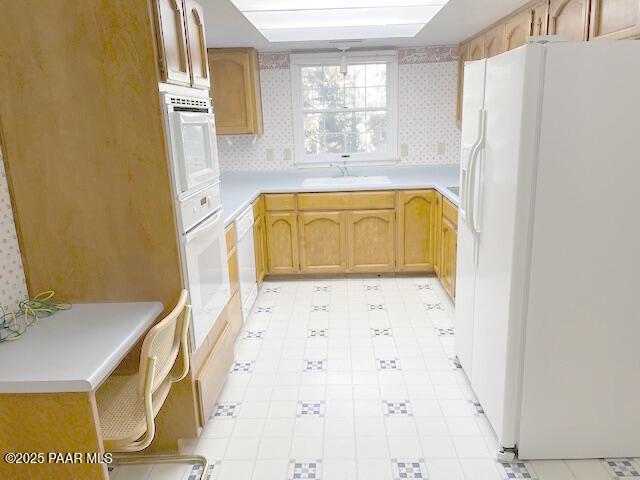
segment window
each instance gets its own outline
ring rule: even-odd
[[[347,74],[341,73],[341,54],[309,54],[291,55],[292,88],[295,147],[295,160],[298,165],[312,164],[325,165],[329,163],[362,164],[397,161],[397,62],[395,52],[359,53],[347,53]]]

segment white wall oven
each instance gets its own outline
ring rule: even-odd
[[[166,93],[164,97],[167,130],[169,134],[177,222],[179,232],[184,285],[190,292],[192,308],[192,343],[194,350],[201,345],[229,300],[230,290],[223,212],[221,202],[219,165],[215,132],[215,119],[209,98],[201,98],[178,96]]]

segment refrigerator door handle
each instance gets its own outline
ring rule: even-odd
[[[479,110],[478,139],[471,152],[468,169],[466,191],[466,219],[468,225],[475,238],[479,233],[476,221],[475,209],[476,205],[475,199],[476,193],[476,173],[479,154],[484,145],[485,136],[486,110]]]

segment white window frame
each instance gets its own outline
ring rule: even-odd
[[[398,148],[398,70],[397,53],[393,50],[346,52],[348,64],[387,63],[387,140],[388,150],[384,152],[374,152],[352,153],[347,159],[341,153],[309,155],[305,153],[304,142],[304,119],[303,100],[301,80],[301,66],[318,66],[328,64],[339,65],[341,60],[342,52],[329,53],[290,54],[291,87],[293,115],[294,145],[294,164],[298,167],[322,167],[331,164],[339,164],[347,166],[366,165],[395,164],[399,161]]]

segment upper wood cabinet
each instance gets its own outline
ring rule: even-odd
[[[261,134],[263,130],[259,65],[258,56],[256,50],[251,48],[238,48],[236,49],[208,49],[208,55],[211,72],[212,84],[211,93],[214,105],[217,133],[222,134]]]
[[[159,43],[160,67],[162,80],[168,83],[190,86],[191,84],[186,34],[184,23],[184,6],[181,0],[156,0],[156,13],[158,26],[157,33]]]
[[[588,22],[589,0],[551,0],[549,8],[549,35],[560,35],[575,41],[583,41],[588,39]]]
[[[158,48],[160,59],[160,65],[161,81],[168,83],[208,89],[210,84],[209,79],[206,52],[206,41],[204,28],[202,7],[194,0],[155,0],[157,25],[156,33],[158,41]]]
[[[505,51],[505,26],[502,24],[500,24],[485,33],[484,37],[485,53],[487,58],[489,58],[502,53]]]
[[[200,4],[193,0],[184,0],[185,12],[185,19],[187,35],[187,44],[189,53],[190,65],[190,76],[191,86],[197,88],[210,89],[209,70],[207,56],[206,41],[202,8]]]
[[[470,42],[469,47],[468,56],[469,60],[480,60],[485,58],[485,49],[484,38],[485,37],[481,36],[474,39]]]
[[[298,220],[300,237],[300,268],[302,273],[329,273],[345,271],[347,266],[346,251],[346,241],[345,218],[343,212],[307,212],[299,214]]]
[[[505,24],[505,50],[508,51],[519,47],[526,44],[527,40],[531,33],[532,15],[531,10],[527,9],[523,11],[507,20]]]
[[[267,257],[268,273],[273,274],[288,274],[299,272],[297,214],[293,212],[284,212],[272,213],[270,212],[265,215],[267,239]]]
[[[531,30],[530,34],[533,36],[539,36],[546,35],[548,31],[548,1],[547,0],[534,4],[531,8]]]
[[[640,38],[640,0],[591,0],[590,30],[589,35],[590,39],[617,39]]]
[[[400,191],[398,197],[398,271],[418,271],[433,270],[435,262],[435,237],[434,233],[435,215],[437,208],[437,193],[433,190],[422,190],[418,191]]]
[[[347,217],[348,241],[349,245],[348,266],[349,271],[358,272],[386,272],[395,270],[395,239],[396,235],[395,226],[395,210],[370,210],[368,211],[350,211],[346,213]]]

